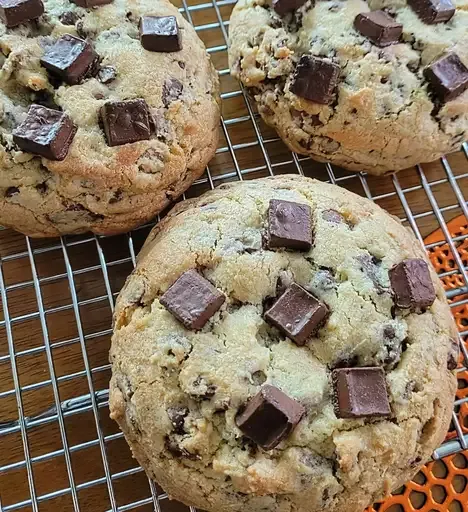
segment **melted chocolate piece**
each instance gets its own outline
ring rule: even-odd
[[[334,92],[338,83],[340,72],[339,66],[323,58],[305,55],[301,58],[296,68],[290,90],[296,95],[311,101],[322,104],[328,104],[332,102],[334,97]]]
[[[44,12],[44,5],[42,0],[0,0],[0,18],[8,28],[14,27],[20,24],[40,17]]]
[[[279,16],[283,16],[289,12],[293,11],[299,8],[305,4],[306,0],[273,0],[272,3],[273,8]]]
[[[394,293],[395,304],[401,308],[415,310],[421,308],[426,308],[432,305],[436,297],[435,291],[427,263],[421,259],[407,259],[390,269],[389,274],[392,289]]]
[[[451,0],[408,0],[408,3],[422,21],[427,24],[434,24],[449,21],[455,13],[455,7]]]
[[[277,200],[271,199],[269,205],[268,214],[267,245],[269,249],[281,247],[297,250],[310,250],[312,243],[312,228],[311,211],[308,205],[287,201]]]
[[[453,53],[449,53],[436,61],[424,69],[424,77],[428,80],[431,89],[435,96],[443,102],[451,101],[463,93],[468,87],[468,69],[459,58],[457,54]]]
[[[305,413],[305,408],[299,403],[274,386],[269,385],[265,385],[254,398],[250,400],[245,408],[236,418],[236,423],[240,430],[249,438],[266,450],[270,450],[274,448],[293,431]]]
[[[187,271],[181,275],[169,289],[164,293],[160,299],[160,303],[167,309],[187,328],[197,330],[202,328],[206,323],[219,309],[225,301],[225,295],[218,290],[207,280],[196,271],[192,269]]]
[[[136,99],[121,102],[117,101],[111,101],[104,104],[101,108],[100,113],[108,145],[111,147],[149,139],[151,134],[149,107],[143,99]]]
[[[40,155],[51,160],[63,160],[66,156],[76,132],[76,128],[69,116],[60,111],[50,109],[39,105],[33,104],[29,109],[27,116],[23,123],[13,131],[13,140],[23,151]]]
[[[451,346],[450,346],[447,358],[447,369],[450,370],[454,370],[457,368],[458,364],[460,350],[459,343],[458,339],[451,339]]]
[[[81,7],[87,8],[94,7],[102,5],[109,4],[113,2],[113,0],[71,0],[72,2]]]
[[[165,80],[162,91],[162,101],[165,107],[169,107],[170,103],[176,100],[181,96],[183,89],[183,84],[178,80],[174,78],[170,78]]]
[[[332,374],[336,398],[335,407],[335,411],[338,417],[343,418],[382,417],[391,415],[391,411],[386,388],[385,375],[383,369],[376,367],[364,367],[360,368],[343,368],[335,369]]]
[[[185,419],[189,412],[188,408],[183,406],[174,406],[176,407],[171,407],[167,409],[167,413],[170,420],[173,426],[173,429],[176,434],[184,434],[185,431],[184,428]]]
[[[180,30],[177,23],[175,16],[144,16],[140,18],[139,28],[141,45],[148,51],[159,52],[173,52],[180,51],[182,47]]]
[[[278,328],[287,336],[300,346],[304,345],[308,338],[317,331],[325,319],[328,313],[328,308],[311,294],[294,282],[265,314],[265,320]]]
[[[10,186],[12,187],[8,187],[5,192],[4,195],[6,198],[10,198],[18,194],[19,194],[20,191],[18,187]]]
[[[398,42],[401,35],[403,27],[402,24],[398,23],[384,11],[380,10],[357,14],[354,22],[354,26],[356,30],[369,39],[378,46],[383,47]]]
[[[59,16],[59,21],[64,25],[70,26],[75,25],[77,21],[79,21],[81,17],[77,12],[67,11],[65,12]]]
[[[74,85],[80,83],[83,79],[96,74],[99,57],[91,45],[86,41],[65,33],[53,46],[47,50],[41,60],[41,64],[53,74],[64,80],[67,84]]]

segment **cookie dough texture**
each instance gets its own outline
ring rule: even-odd
[[[194,30],[167,0],[115,0],[110,4],[86,10],[67,0],[45,0],[45,14],[36,22],[28,22],[15,29],[8,29],[0,23],[1,70],[0,78],[0,225],[11,227],[31,236],[51,236],[89,231],[105,235],[125,231],[150,219],[184,191],[203,171],[216,149],[219,115],[218,78],[204,47]],[[64,161],[52,161],[17,150],[12,139],[12,130],[22,122],[31,103],[41,103],[53,108],[61,107],[79,128]],[[100,74],[78,85],[70,86],[51,79],[39,61],[45,50],[65,33],[88,39],[102,59]],[[105,102],[126,100],[135,98],[145,98],[154,117],[155,131],[149,140],[113,147],[108,146],[98,118],[99,110]],[[137,22],[142,15],[176,16],[181,29],[183,50],[172,53],[149,52],[140,45]],[[182,94],[177,86],[170,87],[174,79],[183,85]]]
[[[451,340],[458,336],[437,275],[430,270],[438,298],[423,314],[398,311],[392,316],[393,303],[389,290],[388,269],[405,258],[425,258],[424,252],[408,229],[371,202],[335,186],[299,177],[279,177],[222,186],[199,198],[180,204],[153,230],[139,256],[136,269],[128,279],[117,301],[114,333],[110,355],[113,376],[110,385],[110,415],[119,423],[133,452],[150,477],[158,481],[170,496],[208,511],[225,512],[357,512],[410,479],[444,437],[451,415],[456,379],[447,368],[447,360],[453,357]],[[241,434],[234,421],[239,408],[266,383],[276,386],[306,407],[306,414],[292,434],[272,451],[263,451]],[[333,409],[331,369],[339,365],[383,365],[393,415],[389,419],[338,420]],[[296,345],[262,320],[265,305],[292,280],[307,288],[331,309],[326,325],[303,348]],[[226,295],[226,302],[200,332],[186,330],[157,300],[184,271],[195,267]],[[314,243],[309,253],[261,249],[268,207],[271,198],[309,204],[313,215]],[[348,221],[340,224],[325,221],[321,213],[332,208],[341,213]]]
[[[350,170],[365,171],[378,175],[437,159],[445,153],[456,151],[468,137],[468,91],[443,106],[433,99],[422,69],[447,52],[455,51],[468,67],[468,0],[458,0],[454,17],[449,22],[432,25],[424,24],[404,0],[340,0],[308,1],[294,13],[280,18],[266,0],[239,0],[231,15],[229,56],[231,72],[253,91],[260,113],[267,124],[273,127],[292,150],[312,157],[320,161],[329,161]],[[330,59],[342,68],[335,101],[328,105],[322,105],[300,98],[291,92],[293,73],[301,55],[308,54]],[[403,26],[402,42],[380,49],[354,29],[353,22],[358,13],[387,8]]]

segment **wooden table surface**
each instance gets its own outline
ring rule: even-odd
[[[30,495],[21,432],[14,427],[19,416],[14,387],[5,321],[7,310],[11,321],[11,330],[24,415],[31,418],[47,411],[55,402],[51,371],[55,372],[57,397],[63,401],[107,388],[110,375],[108,361],[113,296],[117,294],[132,267],[132,255],[126,235],[100,239],[100,252],[95,238],[89,235],[65,238],[63,247],[60,240],[30,240],[10,230],[0,231],[0,251],[7,301],[0,304],[0,488],[1,508],[29,499]],[[77,495],[81,511],[100,512],[111,508],[99,438],[93,413],[89,408],[63,418],[74,481],[79,489]],[[223,102],[223,115],[227,131],[221,130],[220,151],[209,166],[216,184],[235,178],[237,167],[250,179],[268,175],[267,165],[260,145],[241,146],[258,140],[242,95],[229,95]],[[59,421],[55,420],[28,429],[27,437],[32,466],[35,494],[40,497],[70,486]],[[108,407],[101,406],[98,417],[110,474],[115,476],[134,467],[136,472],[114,479],[112,488],[116,504],[122,506],[151,496],[147,479],[138,468],[116,426],[108,417]],[[420,174],[414,169],[398,173],[398,180],[423,238],[439,227],[427,195],[422,187]],[[218,70],[227,70],[225,42],[214,8],[191,10],[193,22],[200,27],[199,34],[209,48],[215,48],[212,57]],[[448,221],[462,213],[453,189],[440,161],[422,167],[444,219]],[[297,167],[290,152],[261,121],[257,121],[274,174],[297,173]],[[367,177],[368,191],[382,207],[404,219],[406,214],[391,177]],[[468,163],[465,153],[459,152],[447,158],[461,191],[468,192]],[[64,492],[61,496],[40,502],[39,511],[74,511],[71,492]],[[361,178],[336,168],[335,173],[339,184],[365,196]],[[328,180],[326,166],[306,159],[301,164],[306,175]],[[238,83],[222,71],[221,84],[223,94],[239,91]],[[132,241],[137,252],[149,230],[146,226],[133,233]],[[189,510],[164,498],[161,502],[161,511]],[[188,191],[188,196],[197,195],[210,188],[206,180]],[[223,20],[228,20],[232,5],[222,5],[219,10]],[[70,280],[64,260],[65,249],[74,275]],[[105,259],[110,291],[106,286],[101,261]],[[91,389],[85,369],[86,363],[92,370]],[[77,313],[73,307],[73,289],[79,304]],[[39,291],[34,285],[34,267],[40,284]],[[155,508],[149,503],[137,510],[149,511]],[[228,148],[228,144],[235,146],[235,161]],[[13,426],[10,433],[1,435],[7,425]],[[193,7],[202,0],[188,3]],[[22,510],[33,510],[28,504]],[[97,480],[93,486],[85,484]]]

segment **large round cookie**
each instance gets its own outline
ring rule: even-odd
[[[405,0],[307,0],[275,0],[276,9],[286,13],[279,15],[268,0],[239,0],[232,13],[230,24],[230,71],[253,91],[260,113],[267,124],[275,128],[291,149],[321,161],[329,161],[348,169],[378,174],[399,170],[415,164],[434,160],[442,155],[459,149],[463,141],[468,139],[468,90],[449,100],[431,84],[425,69],[453,52],[458,56],[464,66],[468,65],[468,1],[458,0],[455,14],[450,20],[429,24],[427,11],[416,13]],[[384,39],[376,43],[353,26],[358,14],[384,9],[390,14],[394,24],[402,24],[400,43],[383,46],[390,41]],[[295,87],[298,64],[303,56],[313,57],[337,67],[336,87],[321,97],[325,103],[318,103],[322,78],[327,76],[328,70],[311,69],[308,78],[320,90],[307,92],[304,85]],[[432,4],[447,6],[451,1],[411,0],[411,4],[428,7]],[[468,87],[468,71],[465,66],[463,84]],[[292,11],[286,10],[293,5],[301,6]]]
[[[375,204],[338,187],[299,177],[279,177],[222,186],[200,198],[180,204],[153,230],[139,256],[137,266],[118,298],[110,357],[113,375],[110,385],[110,415],[119,423],[136,458],[172,497],[209,511],[224,512],[344,512],[359,511],[410,478],[443,439],[451,417],[456,380],[452,372],[457,360],[457,333],[437,275],[426,267],[424,251],[409,230]],[[414,288],[409,303],[405,297],[400,263],[417,260],[426,273],[408,274]],[[293,307],[276,306],[293,287],[312,302],[290,301]],[[302,311],[299,332],[286,336],[284,328],[294,331],[297,321],[283,322],[281,308],[286,316]],[[351,404],[346,403],[346,379],[357,377],[361,386],[350,383]],[[392,282],[398,295],[392,297],[388,271],[397,265]],[[306,339],[301,336],[314,322],[319,330]],[[292,212],[294,219],[281,236],[281,226]],[[303,250],[265,248],[287,243]],[[257,407],[263,399],[279,410]],[[273,327],[273,308],[282,327]],[[305,250],[312,232],[312,249]],[[305,311],[312,304],[312,317]],[[318,314],[328,308],[325,318]]]
[[[0,47],[2,52],[0,78],[0,225],[11,227],[31,236],[50,236],[88,231],[109,234],[125,231],[150,219],[179,195],[199,176],[216,149],[219,114],[218,78],[205,49],[192,27],[167,0],[109,0],[106,4],[87,9],[66,0],[44,0],[45,12],[36,20],[31,20],[9,29],[0,21]],[[23,142],[23,151],[12,135],[25,120],[31,103],[64,111],[67,122],[57,119],[65,133],[60,132],[58,144],[66,154],[47,146],[41,156],[30,152],[31,141]],[[65,78],[56,72],[47,70],[41,62],[65,33],[87,40],[99,57],[75,86],[69,84],[82,66],[78,61]],[[165,24],[167,31],[155,52],[143,48],[139,36],[139,21],[141,16],[176,17],[182,49],[178,50],[176,37]],[[106,135],[101,110],[105,106],[110,124],[110,135]],[[36,124],[47,124],[49,113],[41,109]],[[104,4],[102,0],[76,0],[79,4]],[[77,129],[75,134],[64,126],[71,121]],[[14,13],[6,13],[6,20],[15,23]],[[114,109],[115,102],[126,102]],[[42,141],[51,135],[42,133]],[[66,140],[73,137],[68,149]],[[129,105],[131,100],[141,100]]]

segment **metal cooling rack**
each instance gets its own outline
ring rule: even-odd
[[[111,333],[111,316],[118,291],[135,262],[135,257],[152,225],[146,225],[126,235],[107,237],[88,235],[50,240],[33,240],[8,230],[0,232],[0,512],[17,510],[40,511],[125,511],[129,510],[184,511],[188,508],[167,499],[167,495],[154,483],[146,479],[142,470],[130,457],[122,435],[108,418],[108,382],[110,374],[107,355]],[[234,0],[199,3],[195,0],[181,0],[180,10],[194,26],[206,45],[218,70],[222,88],[223,114],[220,145],[204,176],[188,190],[187,197],[197,195],[223,182],[289,173],[298,173],[338,184],[376,201],[411,227],[420,241],[437,228],[443,232],[440,241],[426,246],[428,250],[447,243],[454,257],[453,269],[440,275],[460,274],[462,285],[448,293],[452,307],[468,307],[468,270],[456,248],[468,235],[451,235],[446,223],[462,213],[468,220],[468,145],[464,145],[460,152],[428,166],[419,166],[394,176],[377,178],[360,173],[350,174],[328,164],[320,164],[290,152],[272,131],[264,125],[246,91],[230,77],[227,65],[227,26]],[[436,459],[468,448],[468,423],[459,420],[457,412],[468,400],[464,398],[457,401],[452,424],[453,436],[433,454]],[[468,333],[468,326],[460,333],[464,366],[457,371],[464,372],[468,367],[468,355],[464,341]]]

